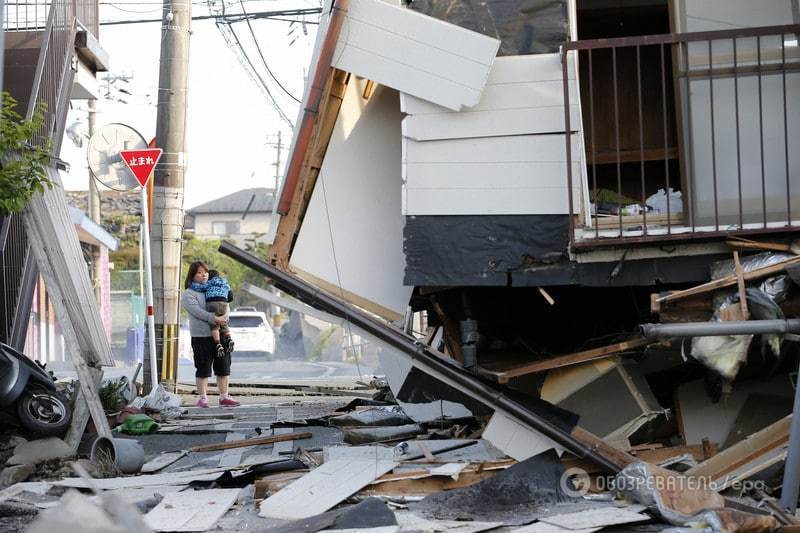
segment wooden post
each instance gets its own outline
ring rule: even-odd
[[[740,304],[743,320],[749,320],[749,313],[746,296],[746,289],[743,274],[742,264],[740,263],[738,251],[733,251],[733,256],[738,288],[740,297]]]

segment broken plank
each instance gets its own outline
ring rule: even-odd
[[[211,489],[206,490],[179,492],[166,494],[163,500],[145,516],[146,523],[155,531],[161,532],[184,531],[206,531],[214,528],[216,523],[235,502],[240,490],[236,489]]]
[[[738,251],[733,251],[733,257],[735,268],[735,272],[740,299],[740,304],[742,320],[749,320],[749,312],[747,303],[745,283],[743,275],[743,271],[739,256]]]
[[[774,251],[788,253],[792,252],[790,244],[771,243],[755,241],[736,237],[731,237],[726,242],[727,245],[733,248],[740,249]]]
[[[51,485],[85,489],[95,488],[102,490],[111,490],[129,488],[136,488],[163,485],[179,485],[188,484],[193,481],[210,481],[219,478],[224,470],[217,468],[188,471],[172,472],[162,474],[144,475],[128,477],[107,478],[86,480],[82,478],[68,478],[52,482]]]
[[[736,274],[732,274],[688,289],[671,293],[656,299],[655,302],[662,305],[666,303],[692,296],[705,293],[727,287],[737,284],[738,280]],[[752,270],[743,274],[744,281],[750,281],[773,275],[783,271],[786,267],[794,265],[800,264],[800,257],[796,257],[780,263]]]
[[[365,456],[348,459],[335,459],[327,462],[263,501],[260,506],[260,516],[270,518],[289,519],[287,520],[307,518],[324,512],[341,502],[396,466],[394,460],[377,457],[369,458]]]
[[[434,476],[427,472],[424,477],[397,479],[388,479],[384,481],[377,481],[364,488],[360,493],[364,495],[422,495],[429,494],[466,487],[494,476],[497,471],[462,471],[456,480],[447,476]]]
[[[788,444],[792,414],[733,445],[700,464],[690,469],[685,473],[688,477],[692,477],[715,483],[715,489],[722,490],[737,481],[752,475],[776,462],[776,457],[780,457],[782,448]]]
[[[632,509],[612,507],[606,507],[556,515],[541,518],[540,521],[569,530],[580,530],[646,521],[651,519],[649,516],[640,512],[644,508],[641,506],[636,506]]]
[[[195,446],[188,449],[191,452],[195,452],[216,451],[242,447],[272,444],[278,442],[293,440],[309,439],[313,437],[312,432],[305,432],[301,433],[295,433],[258,438],[212,444]]]
[[[182,451],[172,452],[165,452],[144,464],[141,470],[141,473],[145,474],[157,472],[176,462],[187,454],[187,451],[183,450]]]
[[[517,366],[497,371],[490,370],[485,368],[479,368],[479,374],[495,379],[500,383],[507,383],[510,379],[521,376],[585,362],[603,358],[632,349],[652,344],[652,340],[640,338],[594,349],[554,357]]]

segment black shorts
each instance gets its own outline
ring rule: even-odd
[[[191,337],[191,343],[196,371],[195,376],[199,378],[207,378],[212,376],[212,367],[214,375],[219,376],[230,376],[231,358],[230,352],[220,358],[216,357],[217,351],[213,341],[212,337]]]

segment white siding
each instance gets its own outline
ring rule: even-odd
[[[404,220],[401,213],[401,147],[399,102],[397,92],[379,85],[367,102],[362,97],[367,80],[357,78],[350,81],[310,203],[291,258],[291,266],[337,287],[340,279],[343,289],[402,316],[408,304],[412,288],[403,286],[404,265],[402,233]]]
[[[473,108],[455,112],[408,95],[401,95],[401,109],[408,114],[403,123],[403,214],[408,215],[553,214],[567,214],[569,210],[562,73],[560,54],[537,55],[497,58],[480,102]],[[581,188],[585,183],[585,169],[577,84],[570,82],[571,104],[573,198],[575,212],[580,210]],[[570,61],[570,77],[575,80],[574,61]]]
[[[499,46],[499,41],[416,12],[376,0],[352,0],[342,27],[333,62],[335,67],[372,80],[384,85],[455,110],[478,103]]]

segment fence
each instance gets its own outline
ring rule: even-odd
[[[792,148],[800,137],[800,72],[799,25],[792,25],[704,32],[588,40],[565,43],[563,58],[566,131],[577,129],[570,125],[567,56],[578,53],[581,100],[587,165],[589,201],[576,206],[570,194],[571,238],[574,246],[704,238],[740,233],[786,232],[800,229],[800,221],[792,219],[800,209],[800,154]],[[575,177],[572,165],[565,166],[570,191]],[[567,161],[571,161],[571,143],[566,141]],[[648,207],[657,203],[661,209],[648,211]]]

